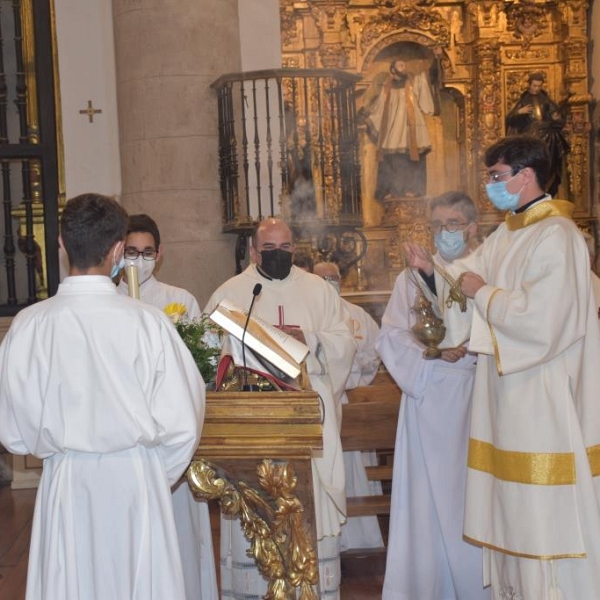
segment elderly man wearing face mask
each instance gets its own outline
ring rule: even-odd
[[[173,489],[173,503],[175,520],[183,566],[187,600],[211,600],[218,596],[212,541],[210,519],[207,503],[193,496],[185,480],[181,480]],[[162,255],[159,230],[155,221],[147,214],[137,214],[129,216],[124,252],[125,265],[137,265],[138,271],[140,300],[163,310],[168,304],[177,303],[185,305],[188,317],[192,319],[199,318],[201,313],[197,300],[187,290],[160,282],[153,275],[156,264]],[[129,294],[125,270],[124,277],[116,288],[123,294]]]
[[[445,295],[437,293],[434,278],[406,269],[398,277],[384,315],[376,347],[384,364],[403,392],[395,446],[392,497],[386,571],[382,599],[387,600],[452,600],[457,599],[486,600],[492,596],[483,586],[481,549],[464,541],[462,536],[471,398],[476,366],[476,356],[467,353],[467,338],[445,336],[441,357],[426,360],[423,346],[411,333],[413,307],[418,294],[417,284],[442,313],[445,309]],[[446,269],[455,260],[468,256],[477,242],[477,210],[471,198],[462,192],[451,191],[434,198],[430,205],[430,227],[437,252],[436,259]]]
[[[311,348],[306,361],[307,371],[312,387],[322,398],[324,407],[323,438],[323,456],[313,459],[313,479],[320,576],[320,597],[339,598],[340,573],[339,568],[339,539],[340,529],[346,518],[344,468],[339,432],[341,421],[341,399],[356,349],[353,335],[348,326],[349,316],[335,290],[321,278],[292,265],[294,246],[291,230],[283,221],[268,217],[259,223],[254,232],[250,252],[252,263],[240,274],[228,280],[214,292],[204,311],[209,314],[224,298],[243,308],[250,304],[256,284],[260,283],[263,287],[254,304],[253,313],[307,344]],[[260,597],[266,594],[266,582],[244,550],[249,547],[238,524],[222,519],[221,534],[221,579],[223,596],[234,598]]]

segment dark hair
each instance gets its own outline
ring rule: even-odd
[[[540,72],[534,72],[529,75],[528,79],[528,83],[531,84],[532,81],[540,81],[544,84],[545,78],[544,73]]]
[[[500,140],[485,151],[484,163],[488,168],[500,162],[510,166],[513,176],[521,170],[528,167],[534,171],[539,187],[545,190],[550,174],[550,157],[545,143],[541,139],[531,136],[520,135],[516,136],[510,136]]]
[[[297,252],[293,254],[293,259],[292,261],[295,266],[306,269],[310,272],[314,271],[313,270],[314,262],[312,257],[308,254],[304,252]]]
[[[87,193],[75,197],[67,202],[61,216],[60,223],[60,232],[64,247],[67,253],[71,266],[82,270],[101,265],[105,260],[110,249],[115,243],[125,239],[127,226],[127,213],[113,198],[94,193]]]
[[[477,220],[477,209],[472,199],[466,193],[459,191],[449,191],[438,196],[432,199],[429,206],[430,214],[436,208],[440,206],[445,206],[458,211],[465,216],[469,223]]]
[[[146,214],[136,214],[129,216],[127,231],[127,235],[138,232],[151,234],[154,239],[155,244],[155,248],[158,252],[160,245],[160,235],[158,227],[155,221],[151,217]]]

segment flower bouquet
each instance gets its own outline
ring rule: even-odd
[[[162,309],[173,322],[182,340],[192,355],[203,378],[206,383],[214,381],[221,350],[222,340],[221,330],[209,321],[208,315],[203,315],[199,318],[189,319],[185,305],[178,303],[170,303]]]

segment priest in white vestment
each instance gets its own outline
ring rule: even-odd
[[[186,589],[187,600],[213,600],[218,597],[218,593],[210,517],[207,502],[194,496],[189,487],[187,480],[184,478],[173,487],[173,503]],[[175,303],[185,306],[187,318],[194,320],[201,317],[201,312],[195,297],[187,290],[158,281],[153,274],[157,263],[161,259],[163,251],[160,239],[160,232],[155,221],[146,214],[129,215],[128,227],[124,253],[126,265],[134,265],[138,268],[139,298],[143,302],[164,310],[167,305]],[[118,290],[125,295],[129,293],[126,271],[118,286]]]
[[[111,279],[122,265],[127,214],[113,199],[90,193],[68,201],[62,214],[60,243],[69,256],[70,274],[60,285],[55,297],[23,309],[15,318],[0,348],[0,441],[14,454],[31,454],[43,459],[43,470],[35,506],[28,570],[26,600],[186,600],[170,488],[184,472],[197,446],[204,415],[205,387],[193,359],[168,318],[161,311],[119,294]]]
[[[405,269],[398,277],[384,314],[376,347],[387,369],[403,392],[395,446],[389,535],[383,600],[483,600],[491,598],[490,590],[483,587],[481,549],[462,539],[467,455],[472,388],[475,374],[476,356],[466,352],[465,339],[458,342],[445,340],[441,357],[436,359],[424,359],[424,346],[410,331],[416,320],[412,310],[420,289],[436,308],[440,304],[417,272]],[[470,197],[461,192],[449,192],[433,199],[430,208],[430,224],[438,252],[435,257],[443,266],[470,253],[477,236],[476,209]]]
[[[361,307],[341,298],[343,304],[350,316],[350,325],[356,344],[356,353],[353,360],[351,370],[345,385],[346,390],[369,385],[377,373],[381,361],[375,349],[375,342],[380,329],[372,317]],[[377,457],[375,452],[345,451],[343,455],[346,481],[346,496],[353,497],[381,494],[381,482],[368,482],[365,466],[377,466]],[[349,517],[341,531],[340,550],[375,548],[383,548],[384,544],[377,516],[364,516],[360,517]],[[321,262],[314,265],[314,274],[322,278],[335,288],[339,295],[341,278],[339,267],[334,262]],[[347,394],[343,393],[342,404],[348,403]]]
[[[253,238],[251,249],[252,264],[242,273],[227,281],[216,290],[203,310],[209,314],[224,298],[245,309],[250,305],[255,285],[259,282],[263,287],[254,304],[253,313],[307,344],[310,350],[306,363],[311,386],[322,397],[324,414],[323,431],[323,456],[312,461],[319,562],[321,598],[337,598],[339,594],[340,575],[339,566],[339,534],[346,517],[344,482],[344,469],[340,437],[341,399],[355,352],[355,345],[352,333],[348,327],[348,315],[334,289],[320,278],[292,265],[293,240],[291,231],[285,223],[276,219],[267,219],[260,223]],[[244,598],[248,595],[264,595],[267,584],[244,552],[249,547],[236,520],[229,535],[225,526],[231,521],[222,519],[221,577],[223,597]]]
[[[527,136],[503,139],[488,149],[484,158],[490,179],[485,190],[495,207],[508,211],[504,221],[471,256],[450,266],[455,277],[461,274],[460,285],[464,294],[473,300],[473,316],[466,321],[470,329],[469,350],[479,353],[473,395],[466,496],[465,537],[484,547],[484,575],[496,597],[548,600],[595,600],[600,598],[600,406],[600,333],[597,323],[597,310],[591,287],[588,251],[582,236],[571,217],[574,207],[570,202],[552,199],[543,192],[549,177],[549,159],[543,142]],[[407,245],[409,263],[430,273],[432,265],[419,246]],[[451,308],[443,318],[449,328],[464,326],[463,315]]]

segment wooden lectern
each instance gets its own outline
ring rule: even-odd
[[[268,597],[278,600],[293,599],[312,600],[317,598],[318,566],[311,460],[323,448],[320,402],[317,394],[312,391],[291,392],[211,392],[207,394],[206,412],[200,444],[187,474],[189,484],[194,492],[207,499],[219,499],[222,513],[240,519],[246,536],[251,541],[251,551],[260,571],[269,580]]]

